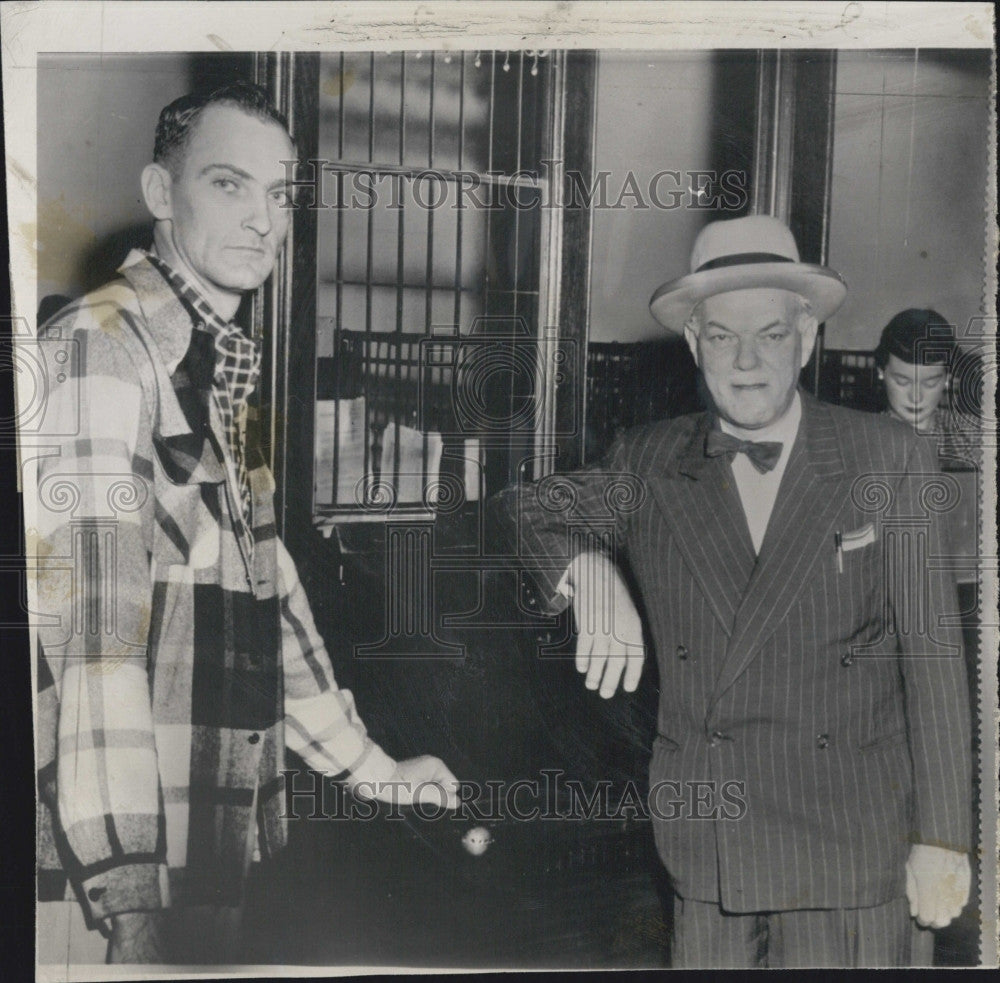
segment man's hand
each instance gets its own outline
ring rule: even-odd
[[[910,913],[922,926],[939,929],[944,927],[960,914],[968,899],[971,879],[971,870],[967,854],[925,844],[913,844],[906,865],[906,891],[910,906]]]
[[[412,805],[417,802],[431,806],[443,806],[449,809],[455,809],[459,807],[458,790],[458,780],[439,758],[427,754],[398,762],[392,782],[376,787],[373,797],[381,801],[406,805]]]
[[[582,553],[574,559],[567,573],[568,583],[577,634],[576,669],[586,675],[585,684],[588,689],[599,690],[600,696],[606,699],[614,695],[621,680],[623,691],[632,692],[637,688],[645,657],[641,620],[625,583],[611,560],[602,553]]]
[[[163,933],[163,915],[158,911],[120,913],[111,918],[111,939],[108,955],[108,962],[114,964],[145,964],[156,963],[161,964],[167,962]]]

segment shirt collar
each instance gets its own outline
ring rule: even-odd
[[[221,318],[195,289],[163,259],[151,251],[133,248],[117,271],[125,276],[136,290],[148,327],[156,342],[168,372],[171,376],[189,349],[193,330],[202,330],[213,337],[217,351],[231,351],[237,353],[252,353],[258,350],[257,343],[246,337],[236,325]]]
[[[745,432],[739,433],[726,421],[720,417],[719,422],[721,429],[727,433],[757,442],[770,441],[780,442],[784,445],[783,451],[789,450],[797,435],[802,415],[802,407],[800,393],[796,390],[789,408],[781,418],[768,426],[755,431],[748,438]]]
[[[238,339],[249,341],[237,325],[221,317],[214,309],[183,275],[153,250],[145,251],[146,258],[161,274],[181,301],[192,309],[195,329],[208,331],[215,338],[217,345]]]

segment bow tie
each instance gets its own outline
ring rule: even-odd
[[[745,453],[756,470],[762,474],[773,470],[781,454],[783,446],[781,442],[766,441],[758,442],[740,439],[720,430],[713,429],[707,433],[705,445],[705,454],[709,457],[728,455],[730,460],[738,453]]]

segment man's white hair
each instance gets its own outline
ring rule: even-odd
[[[813,314],[811,303],[802,295],[785,290],[786,298],[785,316],[801,331]],[[690,330],[696,337],[704,325],[704,300],[701,300],[692,310],[685,324],[685,329]]]

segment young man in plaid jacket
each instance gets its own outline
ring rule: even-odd
[[[290,556],[274,532],[273,481],[255,441],[246,439],[247,399],[257,384],[260,352],[231,321],[242,295],[267,280],[286,236],[290,217],[285,162],[296,155],[285,122],[257,88],[239,83],[204,97],[183,97],[164,109],[157,126],[154,160],[142,173],[142,194],[155,220],[152,251],[132,251],[113,282],[62,311],[45,326],[43,336],[65,343],[61,374],[46,408],[46,431],[60,435],[39,464],[36,525],[39,535],[37,609],[47,617],[39,632],[37,736],[41,809],[40,869],[59,863],[84,910],[88,926],[110,936],[110,962],[235,961],[241,894],[254,853],[273,855],[284,843],[282,768],[287,745],[314,769],[343,777],[362,796],[409,803],[416,797],[455,806],[455,778],[440,760],[427,756],[396,762],[368,737],[348,691],[339,689]],[[61,930],[45,904],[39,906],[40,960],[82,961],[102,938],[63,907]],[[52,891],[53,878],[41,873],[40,899]]]

